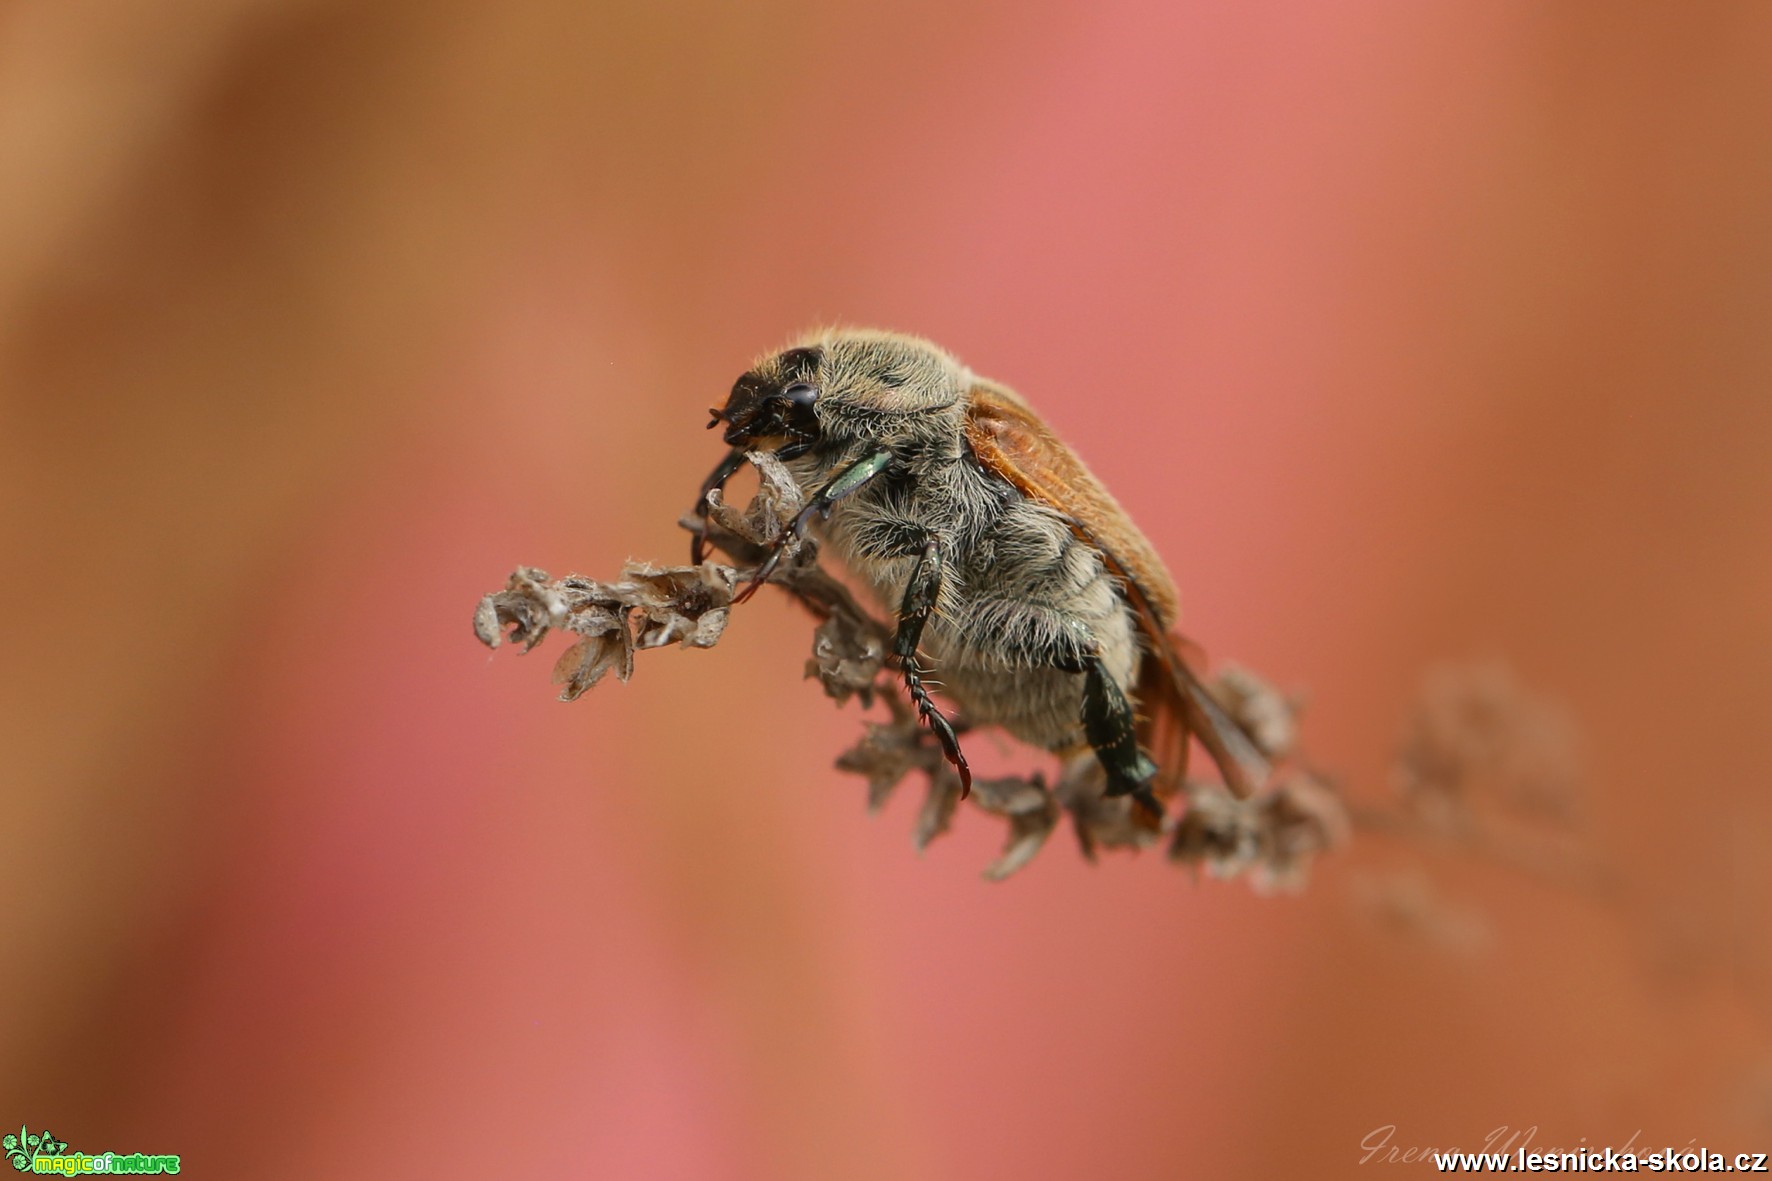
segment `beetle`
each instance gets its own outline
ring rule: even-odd
[[[1264,758],[1196,676],[1176,633],[1177,597],[1172,578],[1150,542],[1073,450],[1012,389],[979,376],[928,340],[891,332],[833,327],[761,358],[737,379],[724,405],[709,412],[730,450],[704,483],[696,514],[706,520],[708,492],[723,486],[751,451],[769,451],[782,461],[804,493],[804,504],[738,597],[743,602],[770,578],[793,539],[812,533],[897,621],[890,648],[910,697],[969,792],[972,776],[953,721],[934,700],[928,683],[935,672],[966,725],[996,725],[1024,742],[1068,757],[1092,749],[1105,773],[1107,796],[1129,795],[1155,816],[1185,775],[1190,736],[1199,739],[1232,790],[1247,797],[1266,774]],[[705,555],[704,535],[696,532],[690,557],[699,566]]]

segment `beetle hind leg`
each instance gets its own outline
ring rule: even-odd
[[[1151,812],[1160,815],[1164,810],[1150,786],[1158,771],[1157,765],[1138,745],[1134,712],[1124,693],[1103,666],[1098,653],[1082,654],[1072,671],[1081,672],[1085,678],[1082,708],[1082,721],[1085,735],[1107,775],[1106,795],[1110,797],[1129,795]]]

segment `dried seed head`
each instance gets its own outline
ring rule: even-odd
[[[742,511],[726,503],[720,490],[715,488],[706,497],[710,521],[715,527],[755,546],[769,546],[782,536],[785,526],[803,508],[804,496],[797,482],[778,458],[770,453],[749,453],[746,458],[758,472],[759,490]]]
[[[1347,841],[1352,829],[1344,804],[1333,790],[1308,774],[1294,771],[1283,776],[1269,791],[1242,800],[1218,783],[1189,782],[1186,789],[1187,808],[1175,829],[1169,852],[1171,860],[1205,869],[1214,878],[1231,878],[1247,872],[1258,891],[1301,888],[1313,858]]]
[[[1081,852],[1088,860],[1094,860],[1099,849],[1140,849],[1155,843],[1162,834],[1161,821],[1151,816],[1128,796],[1106,796],[1106,776],[1097,759],[1090,753],[1069,760],[1055,789],[1055,795],[1069,817]]]
[[[1227,878],[1236,876],[1256,863],[1261,854],[1261,798],[1240,799],[1219,783],[1190,782],[1186,788],[1186,810],[1177,825],[1169,851],[1171,860],[1206,870],[1212,877]]]
[[[820,680],[828,696],[839,703],[858,695],[864,705],[871,704],[874,687],[885,669],[886,645],[883,637],[870,620],[859,619],[848,613],[833,613],[814,630],[813,653],[806,666],[806,675]]]
[[[1235,665],[1225,665],[1217,673],[1210,687],[1212,694],[1249,736],[1260,752],[1272,762],[1280,761],[1292,753],[1296,742],[1298,715],[1301,707],[1297,698],[1286,696],[1251,671]]]
[[[1466,832],[1476,821],[1477,811],[1493,806],[1566,823],[1579,816],[1579,777],[1572,726],[1560,708],[1525,691],[1503,665],[1445,667],[1431,673],[1405,734],[1394,778],[1405,805],[1422,821],[1446,833]]]
[[[939,752],[931,750],[923,740],[919,727],[898,722],[886,724],[867,723],[863,740],[839,756],[836,765],[840,770],[865,776],[868,781],[868,808],[878,812],[904,777],[915,770],[929,771],[939,760]]]
[[[1342,845],[1351,837],[1352,827],[1346,807],[1337,793],[1321,780],[1302,772],[1294,772],[1281,779],[1263,801],[1261,833],[1263,855],[1255,871],[1254,884],[1258,890],[1302,888],[1314,857]]]
[[[914,845],[919,853],[925,851],[935,838],[946,833],[949,829],[961,797],[962,786],[958,776],[944,764],[931,770],[926,797],[918,815],[913,835]]]
[[[1007,819],[1009,830],[1004,853],[984,871],[985,878],[995,881],[1003,880],[1025,866],[1038,852],[1058,822],[1061,812],[1057,799],[1046,786],[1042,777],[1037,774],[1026,779],[1016,777],[974,780],[973,798],[982,810]]]
[[[485,596],[477,607],[474,618],[475,635],[487,646],[495,648],[506,640],[521,645],[524,651],[530,650],[543,638],[551,627],[560,625],[565,619],[565,601],[558,588],[550,583],[546,571],[520,566],[509,578],[504,589]]]
[[[617,582],[604,584],[572,575],[555,583],[543,571],[522,567],[509,578],[505,589],[484,597],[475,612],[475,633],[487,646],[496,647],[507,637],[528,651],[554,627],[580,637],[554,665],[553,680],[562,685],[561,700],[572,701],[613,671],[622,682],[632,676],[635,649],[677,644],[693,647],[712,647],[724,629],[738,573],[733,568],[708,562],[699,567],[658,567],[630,562]]]

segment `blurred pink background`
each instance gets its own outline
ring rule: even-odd
[[[615,6],[119,0],[0,6],[0,498],[6,505],[0,1126],[47,1127],[76,1150],[178,1152],[190,1177],[933,1178],[1426,1174],[1432,1165],[1361,1163],[1363,1140],[1474,1149],[1494,1127],[1540,1128],[1536,1143],[1772,1149],[1772,875],[1762,848],[1772,815],[1772,332],[1772,9],[1756,4],[1438,3]],[[979,880],[1002,835],[974,813],[920,859],[908,843],[916,790],[868,818],[861,783],[830,768],[861,725],[802,679],[808,625],[781,596],[761,595],[714,651],[647,654],[635,681],[559,706],[546,674],[559,646],[489,658],[467,627],[474,602],[519,563],[607,578],[627,556],[682,561],[677,519],[720,450],[702,422],[754,354],[829,320],[914,330],[1024,393],[1078,446],[1169,558],[1201,645],[1310,693],[1309,748],[1375,799],[1422,676],[1444,660],[1501,658],[1580,724],[1595,850],[1627,880],[1627,906],[1369,837],[1321,865],[1303,896],[1257,898],[1241,883],[1194,882],[1154,852],[1084,864],[1064,833],[1007,885]],[[1488,923],[1482,950],[1462,955],[1385,932],[1356,902],[1363,875],[1416,867]]]

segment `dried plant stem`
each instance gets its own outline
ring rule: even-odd
[[[1299,887],[1316,855],[1343,844],[1355,828],[1419,841],[1434,840],[1533,876],[1598,892],[1609,887],[1599,869],[1497,838],[1478,812],[1493,801],[1560,818],[1572,808],[1555,722],[1493,669],[1444,677],[1430,687],[1408,733],[1397,769],[1400,792],[1391,806],[1349,808],[1331,777],[1315,772],[1296,750],[1300,704],[1245,670],[1227,666],[1208,688],[1273,769],[1254,795],[1242,799],[1219,781],[1191,779],[1158,793],[1174,808],[1155,818],[1128,798],[1105,796],[1105,774],[1092,756],[1068,759],[1050,784],[1042,773],[976,781],[966,803],[1005,822],[1004,853],[984,871],[992,880],[1007,877],[1028,864],[1063,818],[1068,818],[1083,855],[1168,842],[1168,859],[1216,877],[1246,876],[1257,888]],[[760,488],[742,511],[710,492],[705,511],[681,522],[721,559],[670,568],[631,563],[609,583],[518,568],[501,591],[485,596],[475,614],[475,634],[490,647],[513,641],[528,651],[555,628],[575,636],[553,670],[564,700],[573,700],[612,671],[623,682],[632,675],[636,651],[663,646],[713,647],[724,632],[736,596],[778,547],[783,553],[769,580],[807,609],[816,621],[807,669],[834,702],[885,703],[886,719],[867,722],[862,739],[837,759],[838,769],[867,778],[867,806],[877,811],[913,772],[927,784],[913,833],[919,851],[950,828],[962,802],[960,780],[908,701],[889,653],[894,630],[818,563],[818,544],[785,531],[803,503],[802,492],[778,460],[754,454]]]

